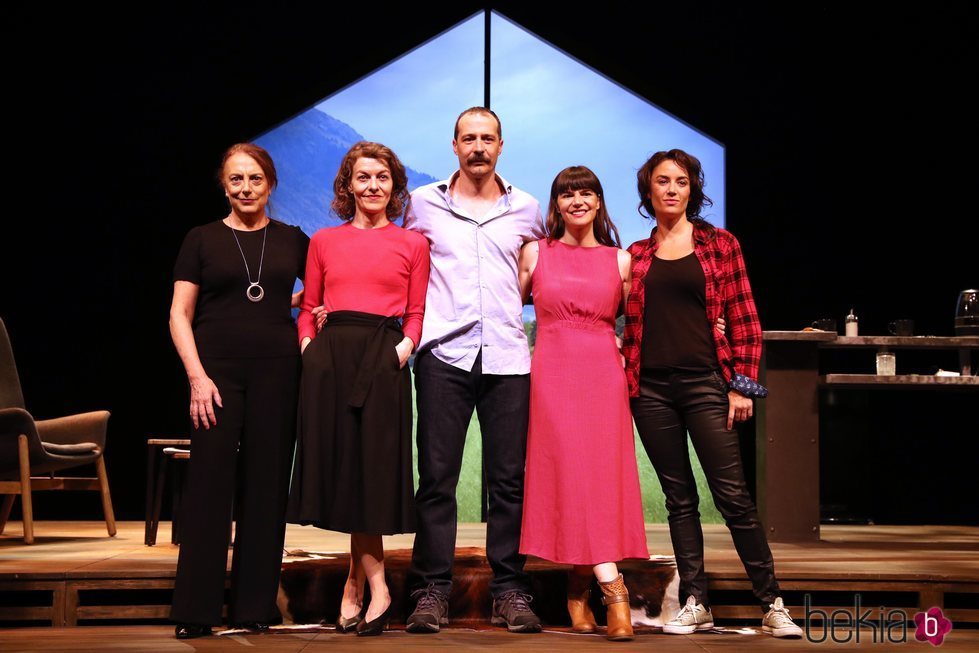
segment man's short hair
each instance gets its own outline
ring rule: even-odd
[[[471,114],[479,114],[492,116],[496,120],[498,127],[498,136],[502,141],[502,125],[498,115],[489,108],[478,106],[474,106],[463,111],[458,117],[455,123],[454,132],[454,139],[458,139],[459,131],[459,123],[464,116]]]

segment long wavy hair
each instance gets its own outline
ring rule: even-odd
[[[600,244],[617,248],[621,247],[619,234],[607,211],[603,188],[600,181],[593,171],[584,166],[571,166],[561,170],[552,182],[546,224],[549,242],[562,237],[565,232],[565,223],[558,208],[557,199],[563,192],[588,189],[596,193],[600,202],[593,225],[594,235]]]
[[[369,158],[381,161],[389,168],[392,178],[392,193],[385,212],[390,221],[402,215],[409,200],[409,194],[407,188],[407,177],[405,167],[391,149],[379,143],[364,141],[359,141],[352,146],[342,160],[333,184],[334,196],[331,206],[334,213],[343,220],[350,221],[356,213],[356,201],[350,187],[354,165],[359,158]]]

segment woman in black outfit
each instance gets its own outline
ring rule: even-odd
[[[212,626],[221,623],[229,530],[233,502],[237,516],[228,622],[237,627],[262,630],[279,619],[276,603],[285,527],[285,512],[296,427],[296,410],[300,362],[296,327],[291,315],[295,280],[303,276],[309,239],[300,229],[268,218],[265,208],[277,180],[273,162],[267,151],[253,144],[235,144],[224,153],[219,179],[231,208],[226,218],[193,228],[184,240],[175,266],[170,325],[172,338],[186,370],[190,387],[190,416],[196,433],[192,439],[183,533],[171,613],[177,639],[210,635]]]

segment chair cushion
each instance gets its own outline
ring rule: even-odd
[[[42,446],[46,452],[54,455],[69,456],[78,456],[95,454],[99,452],[99,447],[96,443],[86,442],[71,444],[58,444],[46,442],[42,442]]]

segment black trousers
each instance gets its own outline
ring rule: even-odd
[[[296,411],[300,361],[299,356],[283,358],[228,359],[202,358],[203,366],[220,391],[224,407],[216,409],[217,426],[192,432],[187,494],[182,506],[182,537],[170,619],[177,622],[213,625],[221,624],[228,542],[233,499],[237,520],[232,567],[228,623],[275,622],[279,617],[276,605],[285,528],[285,512],[296,430]]]
[[[688,432],[704,472],[716,506],[729,528],[738,554],[752,583],[754,594],[765,611],[779,594],[772,554],[745,481],[737,432],[726,428],[728,410],[727,387],[719,373],[656,372],[643,370],[640,381],[640,396],[631,400],[633,415],[644,447],[656,471],[665,495],[672,542],[680,579],[679,597],[681,606],[691,594],[702,604],[709,606],[708,588],[704,568],[704,547],[699,510],[699,498],[688,454],[687,437]]]
[[[475,407],[480,424],[488,497],[487,532],[487,556],[494,574],[490,587],[494,597],[513,589],[529,591],[529,581],[523,570],[526,557],[519,554],[529,409],[529,375],[491,375],[481,373],[481,354],[470,373],[442,362],[429,352],[423,352],[415,360],[414,369],[416,384],[418,420],[417,430],[419,486],[415,499],[417,514],[417,530],[412,559],[411,575],[414,587],[432,585],[448,595],[451,591],[457,520],[456,489],[460,473],[467,430]]]

